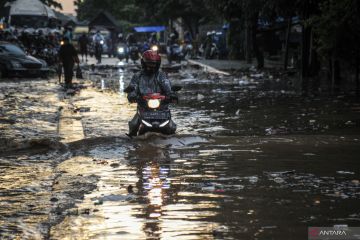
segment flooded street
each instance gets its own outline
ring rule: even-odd
[[[112,69],[98,69],[94,72],[86,70],[86,77],[91,80],[83,83],[83,88],[74,94],[64,94],[54,80],[19,81],[25,94],[18,94],[17,86],[0,81],[1,90],[7,88],[7,96],[2,92],[0,98],[3,107],[0,123],[1,143],[9,147],[0,154],[0,239],[257,239],[307,239],[307,227],[343,225],[360,226],[360,176],[359,167],[360,145],[360,102],[344,97],[299,97],[292,89],[290,80],[284,82],[274,73],[250,72],[228,76],[207,73],[188,65],[178,72],[168,73],[172,83],[184,87],[179,93],[180,103],[172,107],[173,118],[177,125],[177,134],[168,137],[152,134],[131,139],[126,136],[129,121],[136,111],[136,106],[128,103],[123,92],[137,66],[118,66]],[[34,139],[37,141],[21,141],[22,149],[16,139]],[[45,82],[52,92],[40,88]],[[35,92],[46,92],[47,97],[40,97]],[[3,139],[15,139],[10,142]]]

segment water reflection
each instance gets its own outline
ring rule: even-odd
[[[0,196],[0,235],[19,231],[45,233],[37,231],[39,222],[47,222],[48,211],[57,204],[50,202],[52,192],[59,193],[60,197],[83,193],[86,185],[96,184],[96,189],[81,198],[76,199],[76,206],[60,213],[65,219],[56,226],[51,226],[51,239],[263,239],[305,239],[308,225],[331,226],[335,224],[357,225],[360,220],[358,158],[360,152],[358,136],[326,135],[283,135],[292,119],[302,118],[302,112],[308,111],[299,107],[301,103],[283,104],[270,100],[262,105],[262,101],[246,100],[246,94],[224,89],[217,89],[208,101],[192,101],[211,88],[214,83],[208,80],[208,86],[198,85],[199,95],[193,94],[193,85],[189,85],[182,93],[185,101],[174,109],[174,119],[179,125],[179,132],[173,137],[154,137],[130,140],[121,137],[127,130],[127,123],[136,109],[128,105],[124,94],[114,94],[85,89],[76,103],[80,107],[91,107],[89,111],[81,114],[87,140],[82,140],[70,149],[77,149],[71,157],[57,167],[61,177],[58,185],[47,185],[45,179],[51,179],[53,173],[50,165],[41,163],[44,156],[35,156],[34,161],[28,161],[28,157],[1,159]],[[96,79],[96,85],[121,90],[130,77],[120,70],[113,81]],[[307,113],[305,121],[313,120],[316,109]],[[233,95],[237,95],[236,105],[231,105]],[[311,121],[313,127],[320,121]],[[295,120],[294,126],[302,126]],[[184,132],[193,136],[183,136]],[[289,118],[289,109],[293,114]]]
[[[101,79],[101,90],[102,90],[106,89],[105,82],[105,80],[103,79]]]
[[[213,217],[217,215],[218,204],[215,199],[223,197],[216,195],[204,195],[193,192],[187,198],[186,194],[189,184],[183,176],[189,166],[194,167],[189,164],[187,166],[183,161],[189,161],[184,155],[192,156],[191,151],[195,151],[190,144],[188,149],[182,145],[180,153],[173,149],[168,149],[141,141],[136,149],[129,151],[127,158],[131,166],[136,166],[139,177],[137,185],[140,201],[144,202],[143,214],[137,215],[136,216],[145,220],[143,230],[146,235],[147,239],[206,239],[212,237],[212,232],[217,225],[216,223],[209,224],[206,219]],[[146,139],[150,142],[155,142],[159,141],[156,137],[152,137],[156,139]],[[190,199],[193,197],[199,197],[201,201],[194,201]],[[174,141],[170,138],[167,143],[173,142]],[[214,199],[209,201],[209,196]],[[187,151],[183,155],[182,151]],[[180,158],[184,160],[179,162]],[[163,139],[163,143],[167,141]]]
[[[124,70],[120,68],[119,71],[119,92],[120,94],[124,94],[124,84],[125,86],[124,79]]]
[[[144,210],[146,215],[147,220],[144,225],[143,229],[148,239],[159,239],[161,235],[161,220],[163,203],[165,194],[162,187],[164,178],[166,181],[166,176],[161,174],[159,165],[155,161],[150,166],[146,166],[143,171],[142,176],[143,174],[142,182],[145,196],[147,197],[147,206]]]

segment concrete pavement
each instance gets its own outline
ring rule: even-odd
[[[251,68],[256,68],[256,60],[255,60],[250,64],[245,61],[239,60],[230,60],[208,59],[198,59],[194,60],[189,58],[188,63],[192,65],[196,65],[204,68],[205,71],[221,74],[225,75],[229,75],[233,71],[245,71]],[[283,67],[281,62],[277,62],[266,60],[265,61],[265,67],[270,68],[279,68]]]

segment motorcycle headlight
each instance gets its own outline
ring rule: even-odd
[[[154,109],[156,109],[160,107],[160,100],[158,99],[151,99],[149,100],[148,100],[147,104],[149,108]]]
[[[11,61],[12,66],[15,68],[22,68],[22,66],[20,62],[15,61]]]
[[[103,39],[102,41],[101,39],[100,44],[103,45],[104,43]]]
[[[153,46],[152,46],[151,50],[154,51],[158,51],[158,47],[159,46],[155,45]]]
[[[124,53],[124,48],[123,47],[119,47],[118,50],[119,53]]]
[[[61,40],[60,45],[64,45],[64,41],[62,41]]]

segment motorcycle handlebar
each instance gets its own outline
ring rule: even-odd
[[[157,98],[166,103],[175,103],[177,104],[179,102],[178,97],[177,95],[173,94],[169,96],[161,96],[164,98]],[[140,101],[145,101],[151,98],[146,98],[139,96],[135,96],[137,97],[131,98],[128,100],[132,103],[138,103]]]

